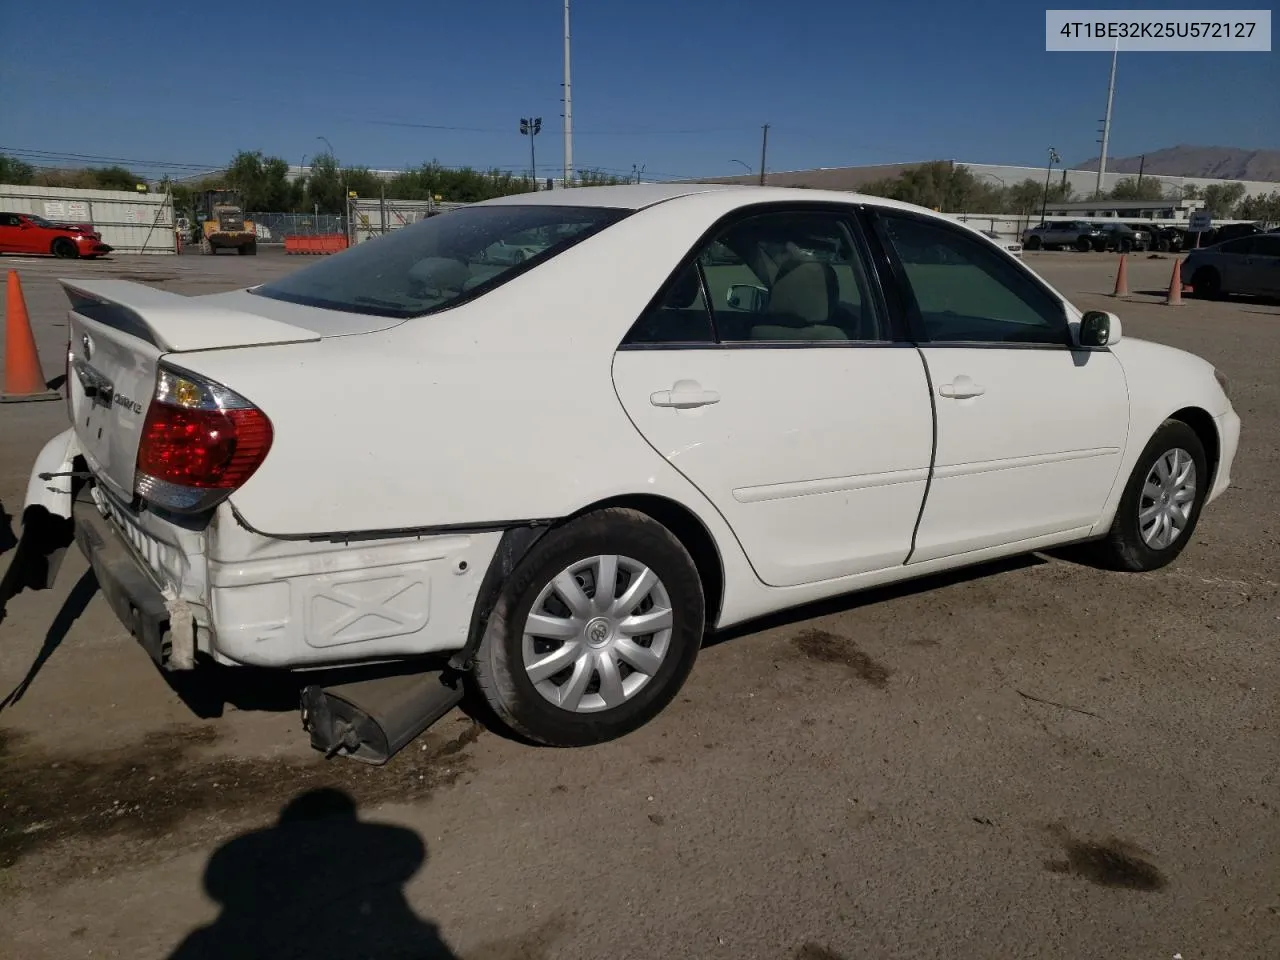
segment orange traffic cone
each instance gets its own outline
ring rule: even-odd
[[[1125,254],[1121,253],[1120,256],[1117,276],[1114,290],[1112,296],[1127,296],[1129,292],[1127,281],[1127,264]]]
[[[1166,305],[1182,305],[1181,259],[1175,259],[1175,262],[1166,301]]]
[[[7,286],[4,382],[0,394],[0,402],[16,402],[60,399],[61,393],[47,388],[43,375],[17,271],[9,270]]]

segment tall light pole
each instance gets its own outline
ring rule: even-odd
[[[1046,177],[1044,195],[1042,206],[1042,222],[1044,222],[1047,215],[1047,204],[1049,188],[1049,180],[1053,164],[1061,160],[1054,147],[1050,146],[1048,149],[1048,165],[1046,169]]]
[[[542,117],[520,118],[520,133],[529,137],[531,156],[531,167],[530,172],[531,180],[534,190],[537,191],[536,157],[534,139],[541,129],[542,123]]]
[[[1100,197],[1102,192],[1108,152],[1110,132],[1118,53],[1118,40],[1114,49],[1109,81],[1106,112],[1102,130],[1101,151],[1095,189],[1095,198]]]
[[[564,71],[563,86],[564,108],[564,185],[567,189],[572,183],[573,162],[572,151],[572,104],[570,58],[571,39],[570,34],[570,0],[564,0],[563,15],[564,20],[563,35],[563,65]]]

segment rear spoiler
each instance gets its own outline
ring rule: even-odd
[[[316,332],[262,316],[203,302],[197,299],[128,281],[109,279],[76,280],[60,279],[61,284],[71,303],[72,313],[117,329],[154,346],[164,352],[183,352],[321,340]]]

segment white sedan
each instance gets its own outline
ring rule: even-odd
[[[1132,572],[1171,562],[1192,538],[1202,507],[1227,489],[1240,428],[1220,375],[1204,359],[1158,344],[1123,338],[1114,314],[1078,311],[1030,269],[973,229],[915,206],[844,193],[734,186],[640,185],[541,192],[484,202],[426,220],[249,290],[190,298],[118,280],[70,281],[69,407],[73,427],[48,443],[31,475],[26,517],[72,524],[113,606],[162,667],[181,670],[205,662],[291,669],[446,655],[510,728],[538,742],[570,746],[608,741],[652,719],[682,687],[706,633],[822,598],[1056,545],[1093,540],[1100,561]],[[519,262],[491,263],[484,251],[518,237],[531,254]]]

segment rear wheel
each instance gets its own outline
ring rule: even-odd
[[[1194,430],[1182,421],[1168,420],[1157,430],[1138,459],[1121,498],[1115,519],[1106,538],[1100,545],[1100,559],[1110,568],[1131,571],[1149,571],[1165,566],[1179,555],[1193,534],[1208,490],[1210,480],[1204,447]]]
[[[54,240],[51,249],[53,256],[65,259],[73,259],[78,257],[78,249],[73,241],[65,237],[61,237]]]
[[[637,729],[658,714],[683,686],[699,651],[704,627],[704,600],[697,568],[679,540],[656,520],[633,510],[610,508],[586,514],[545,535],[513,571],[492,613],[475,657],[474,682],[499,718],[516,732],[532,740],[552,746],[583,746],[605,742]]]

